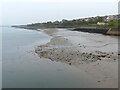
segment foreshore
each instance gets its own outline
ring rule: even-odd
[[[115,36],[120,36],[120,32],[119,28],[109,28],[111,27],[107,28],[102,28],[96,27],[92,27],[84,26],[86,27],[74,28],[65,28],[70,30],[73,31],[78,31],[82,32],[95,33],[106,35]],[[29,26],[25,25],[22,25],[18,26],[13,26],[11,27],[21,28],[28,29],[37,30],[41,27],[37,26]],[[44,27],[40,29],[45,29],[45,27]],[[56,29],[54,28],[49,28],[52,29]],[[62,28],[61,27],[61,29],[62,29]]]
[[[81,32],[75,31],[74,32],[66,29],[59,29],[56,28],[52,29],[38,29],[36,30],[41,31],[53,37],[50,42],[49,42],[46,44],[38,46],[38,47],[35,51],[39,56],[41,58],[46,58],[50,60],[58,62],[62,62],[78,68],[81,69],[86,72],[92,77],[94,77],[100,88],[117,88],[118,86],[118,54],[119,56],[118,49],[118,40],[117,36],[109,36],[98,34],[94,34]]]

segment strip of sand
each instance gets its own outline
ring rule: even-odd
[[[100,88],[117,88],[118,86],[118,40],[117,36],[107,36],[99,34],[93,34],[81,32],[74,31],[70,31],[66,29],[43,29],[45,30],[38,29],[41,31],[53,37],[49,43],[42,45],[38,46],[38,47],[35,51],[41,58],[45,58],[49,59],[53,61],[62,62],[76,67],[83,70],[88,73],[91,77],[94,77]]]

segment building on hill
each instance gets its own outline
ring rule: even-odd
[[[99,22],[96,24],[101,25],[108,25],[108,23],[103,22]]]

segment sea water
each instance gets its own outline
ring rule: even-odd
[[[64,63],[52,61],[44,58],[39,58],[39,56],[34,52],[36,47],[39,45],[44,44],[50,41],[51,37],[39,31],[22,29],[15,28],[9,27],[2,27],[2,88],[88,88],[97,87],[95,83],[89,75],[81,70],[73,66],[68,65]]]

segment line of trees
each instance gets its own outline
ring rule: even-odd
[[[113,27],[117,27],[120,26],[120,23],[117,22],[120,22],[120,21],[112,21],[112,20],[108,22],[109,21],[105,21],[105,17],[96,16],[98,17],[94,17],[81,19],[68,20],[64,19],[62,21],[58,21],[50,22],[52,21],[41,23],[28,24],[27,26],[37,27],[44,28],[78,28],[82,26],[89,26],[93,24],[97,26],[98,26],[97,23],[98,22],[105,22],[109,24],[105,26],[108,27],[106,26],[111,27],[109,26]]]

